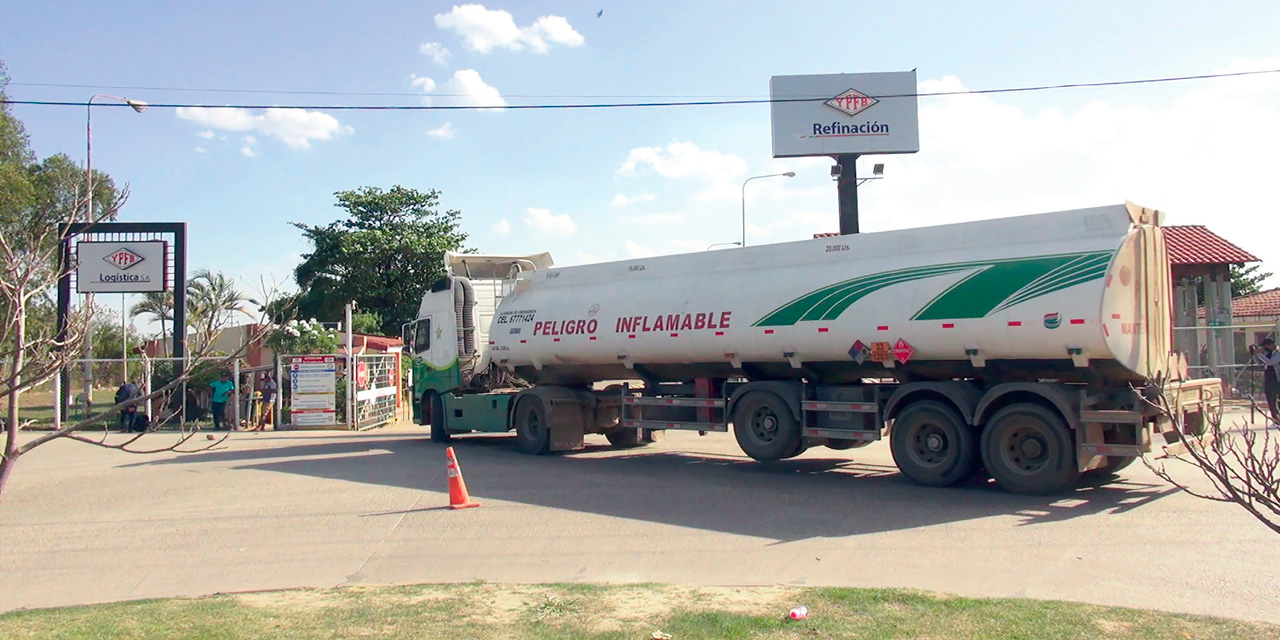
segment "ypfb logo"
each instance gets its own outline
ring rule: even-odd
[[[855,115],[873,106],[880,101],[875,98],[867,95],[851,88],[823,103],[850,116]]]
[[[103,260],[121,270],[127,270],[132,267],[143,261],[144,257],[136,253],[125,247],[121,247],[103,258]]]
[[[1056,329],[1061,326],[1062,318],[1060,313],[1051,313],[1045,315],[1043,321],[1044,327],[1048,329]]]

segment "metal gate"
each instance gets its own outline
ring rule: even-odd
[[[355,397],[354,428],[361,430],[368,429],[388,424],[396,418],[400,394],[400,372],[399,354],[375,354],[357,355],[353,379],[355,383]]]

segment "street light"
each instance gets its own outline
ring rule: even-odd
[[[715,247],[724,246],[742,246],[742,242],[726,242],[724,243],[718,243],[712,244],[705,250],[709,251]]]
[[[745,189],[747,184],[752,180],[763,178],[783,176],[790,178],[796,176],[795,172],[785,172],[751,177],[745,180],[742,187],[742,237],[741,246],[746,247],[745,232],[746,219],[745,212]]]
[[[93,212],[92,133],[91,120],[93,100],[97,98],[111,99],[127,104],[137,113],[143,113],[147,107],[146,102],[105,94],[95,94],[86,102],[86,216],[85,223],[95,222]],[[86,415],[92,407],[92,363],[87,361],[91,355],[90,346],[91,342],[86,335],[84,346],[86,389]],[[126,382],[128,378],[127,365],[127,345],[126,316],[124,308],[124,294],[122,294],[122,363],[124,378]],[[86,306],[92,303],[92,294],[86,294]]]
[[[95,98],[104,98],[126,103],[137,113],[143,113],[147,107],[146,102],[105,94],[94,94],[86,104],[87,109],[86,120],[86,177],[87,199],[86,222],[94,222],[92,209],[93,203],[93,182],[91,158],[92,148],[91,107]]]

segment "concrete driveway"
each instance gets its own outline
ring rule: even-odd
[[[448,511],[443,446],[432,444],[417,427],[362,434],[299,432],[236,434],[223,450],[192,454],[132,455],[71,442],[52,443],[23,459],[0,506],[0,610],[155,597],[298,587],[483,580],[514,583],[569,581],[763,585],[903,586],[969,595],[1048,598],[1206,614],[1280,623],[1280,539],[1234,506],[1199,500],[1165,486],[1139,464],[1122,473],[1122,481],[1050,498],[1014,496],[984,483],[946,490],[917,487],[895,473],[886,443],[844,453],[817,448],[796,459],[772,465],[754,464],[738,451],[731,435],[669,434],[666,443],[618,452],[593,435],[585,452],[542,457],[520,454],[511,437],[456,438],[453,443],[478,510]]]

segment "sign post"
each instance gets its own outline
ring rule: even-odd
[[[332,355],[320,356],[295,356],[290,358],[291,423],[294,427],[319,426],[333,426],[336,422],[336,358]]]
[[[832,173],[838,184],[840,234],[859,233],[856,161],[859,155],[913,153],[919,151],[919,137],[916,71],[909,72],[788,76],[774,76],[770,82],[773,153],[774,158],[816,156],[831,156],[838,162]]]

